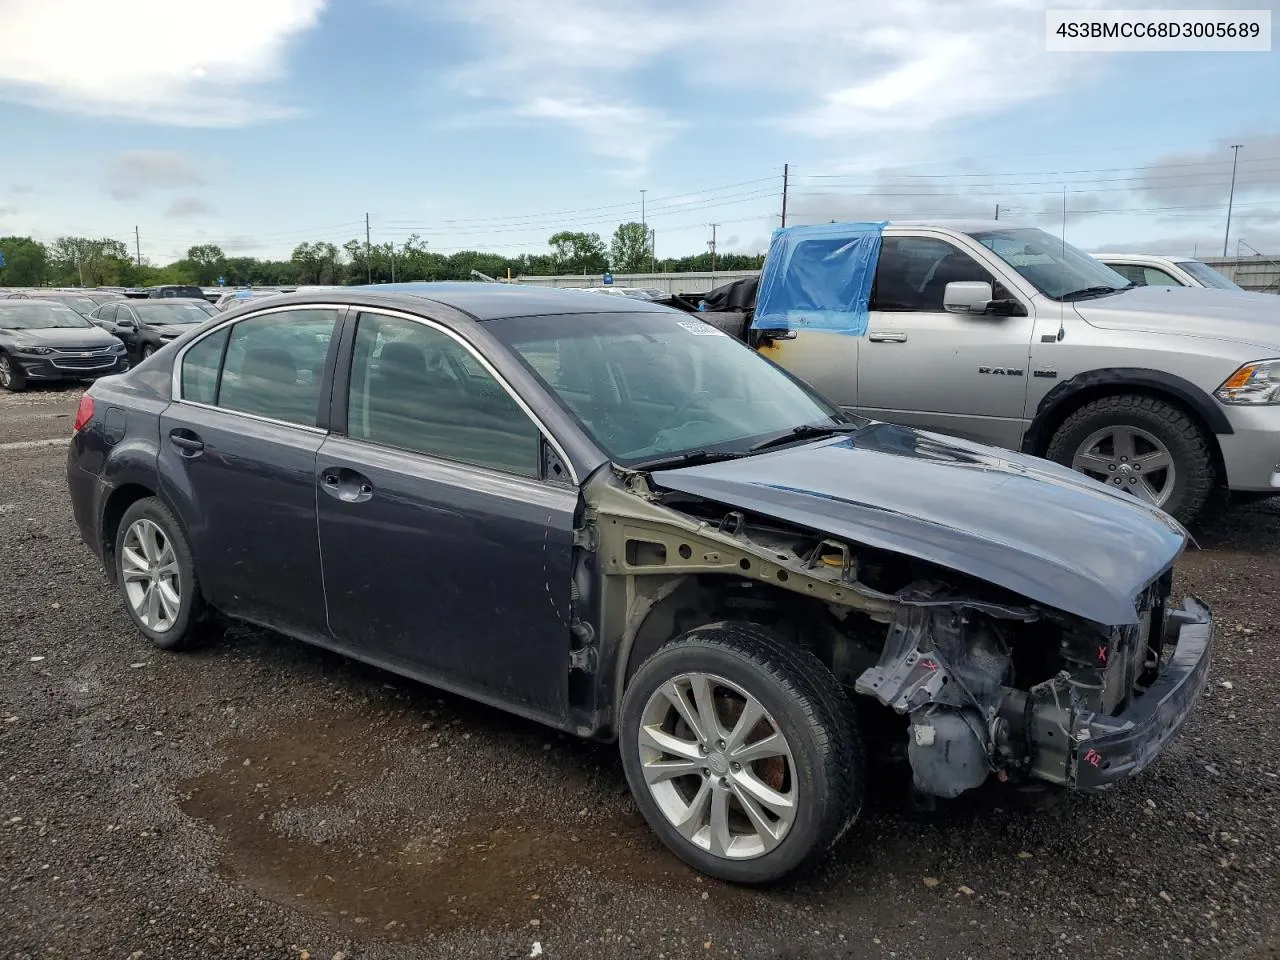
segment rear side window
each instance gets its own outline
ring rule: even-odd
[[[399,318],[367,314],[360,316],[354,348],[348,414],[349,437],[528,477],[539,477],[539,430],[508,392],[464,346],[433,327]]]
[[[182,374],[182,398],[227,409],[304,426],[316,426],[324,368],[337,319],[336,309],[299,309],[248,318],[197,342],[184,355]]]
[[[199,341],[188,350],[183,359],[181,375],[182,398],[186,400],[211,405],[216,404],[219,372],[230,329],[225,328]]]

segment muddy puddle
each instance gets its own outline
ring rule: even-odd
[[[556,774],[538,770],[536,758],[527,758],[526,788],[521,793],[521,757],[493,763],[487,752],[511,749],[478,745],[446,764],[439,749],[424,753],[420,717],[410,712],[400,718],[374,718],[356,713],[312,718],[225,742],[222,767],[180,784],[183,812],[211,826],[219,842],[220,869],[231,879],[276,902],[317,911],[339,925],[368,936],[397,939],[468,928],[492,930],[554,926],[554,916],[586,898],[597,904],[612,898],[610,881],[656,886],[695,883],[694,874],[664,850],[637,813],[621,800],[578,810],[588,774],[577,775],[580,782],[539,783]],[[504,795],[487,788],[476,769],[497,765],[509,786]]]

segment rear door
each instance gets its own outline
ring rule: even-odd
[[[327,403],[322,403],[331,374],[339,307],[297,307],[267,311],[220,327],[184,348],[177,361],[179,382],[174,401],[161,417],[160,470],[166,496],[177,508],[191,538],[200,582],[209,601],[221,611],[291,633],[323,636],[327,631],[316,515],[315,460],[327,431]]]
[[[941,237],[886,235],[883,240],[871,302],[867,335],[858,355],[858,410],[867,416],[1011,448],[1017,447],[1022,434],[1033,320],[1028,316],[949,314],[943,307],[943,293],[948,282],[983,281],[991,284],[996,300],[1017,300],[988,269],[967,252]],[[1019,299],[1019,310],[1030,312]]]
[[[321,446],[316,464],[319,526],[330,627],[336,638],[362,656],[553,721],[563,721],[567,706],[572,535],[579,490],[563,470],[563,479],[543,479],[544,433],[497,372],[447,326],[404,314],[362,312],[335,388],[333,433]]]

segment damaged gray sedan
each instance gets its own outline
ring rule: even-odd
[[[489,284],[422,284],[317,292],[251,304],[208,321],[125,375],[97,382],[81,404],[67,470],[76,519],[140,630],[162,648],[179,648],[201,638],[213,612],[261,625],[587,737],[615,740],[639,808],[665,845],[699,870],[734,882],[763,883],[817,863],[857,818],[870,778],[903,764],[918,795],[952,798],[991,781],[1103,791],[1147,767],[1188,716],[1209,675],[1212,617],[1195,599],[1171,600],[1172,566],[1188,540],[1182,526],[1158,510],[1049,462],[846,415],[765,358],[696,318],[641,301]]]

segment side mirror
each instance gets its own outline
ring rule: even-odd
[[[122,329],[128,329],[130,330],[135,328],[135,322],[131,319],[121,319],[116,321],[117,326]]]
[[[993,296],[992,285],[986,282],[976,281],[949,282],[944,289],[944,309],[948,312],[966,314],[985,314],[989,309]]]

